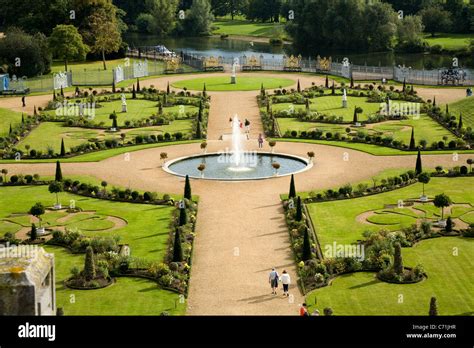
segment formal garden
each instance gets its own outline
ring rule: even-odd
[[[63,178],[61,167],[58,162],[54,179],[37,175],[10,175],[3,169],[0,202],[1,209],[0,226],[4,243],[38,245],[55,254],[56,266],[57,305],[65,315],[184,315],[191,261],[197,206],[191,193],[190,182],[186,182],[184,196],[134,191],[117,187],[109,187],[107,182],[85,177],[73,179]]]
[[[27,115],[3,110],[0,144],[3,159],[49,159],[57,157],[65,158],[96,151],[152,143],[188,141],[205,137],[210,99],[200,94],[193,94],[189,92],[172,93],[168,85],[167,91],[159,91],[152,87],[141,89],[137,79],[137,86],[119,91],[97,90],[91,88],[84,90],[77,88],[74,97],[64,96],[64,92],[54,92],[51,102],[45,107],[35,107],[33,115]]]
[[[469,293],[473,285],[468,275],[470,271],[469,256],[472,252],[474,231],[474,198],[471,191],[465,189],[473,184],[472,173],[466,165],[448,169],[441,166],[421,172],[421,162],[417,162],[416,168],[412,170],[388,170],[369,180],[352,185],[347,184],[338,188],[298,194],[292,178],[289,194],[282,196],[291,242],[299,269],[300,285],[306,295],[306,301],[310,309],[325,308],[339,315],[423,315],[432,296],[436,295],[437,304],[446,307],[445,315],[472,315],[474,304]]]
[[[470,103],[470,98],[453,105],[438,105],[435,98],[425,101],[417,95],[416,88],[405,84],[399,88],[376,83],[356,85],[352,79],[348,85],[343,81],[340,85],[330,84],[327,75],[325,85],[315,86],[303,90],[298,82],[298,89],[277,89],[273,94],[267,93],[263,87],[258,98],[261,116],[267,136],[289,140],[293,139],[353,148],[375,154],[400,154],[420,148],[424,150],[436,151],[453,150],[470,152],[474,136],[470,121],[470,113],[463,109],[463,103]]]

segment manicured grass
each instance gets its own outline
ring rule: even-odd
[[[463,124],[464,127],[469,127],[474,128],[474,97],[469,97],[456,102],[449,105],[449,111],[452,115],[457,117],[458,122],[460,114],[462,114]]]
[[[389,177],[398,176],[413,168],[398,168],[396,169],[386,169],[375,175],[372,178],[355,183],[351,183],[353,187],[357,187],[358,184],[365,184],[369,187],[373,187],[374,183],[372,179],[375,179],[377,184],[379,185],[382,179],[386,179]],[[303,199],[309,198],[310,192],[298,192],[298,196],[299,196]],[[311,192],[311,195],[315,195],[319,193],[323,194],[326,190],[315,190]],[[280,195],[281,199],[284,200],[288,198],[288,194],[287,193]],[[335,187],[332,189],[340,189]],[[317,154],[316,156],[316,162],[317,160]],[[426,170],[429,168],[423,168]]]
[[[397,204],[399,200],[406,200],[412,198],[417,198],[421,195],[422,189],[422,184],[415,184],[408,187],[381,194],[355,199],[308,204],[308,208],[316,229],[322,248],[334,242],[342,244],[350,244],[362,239],[362,235],[364,231],[377,231],[383,228],[390,230],[398,230],[403,227],[406,227],[414,223],[413,219],[406,223],[393,224],[381,226],[366,224],[356,221],[357,216],[365,212],[370,211],[383,209],[385,204]],[[456,204],[465,203],[469,203],[474,205],[474,191],[465,189],[474,185],[474,178],[432,178],[429,184],[425,185],[426,193],[429,197],[433,197],[438,194],[443,193],[447,194]],[[426,206],[432,206],[432,204],[426,204]],[[333,212],[340,212],[336,214]]]
[[[9,134],[10,125],[11,125],[13,129],[19,124],[21,123],[22,113],[17,112],[6,109],[0,108],[0,137],[5,136]],[[25,113],[25,117],[26,119],[26,115]]]
[[[57,306],[64,308],[66,315],[158,315],[165,310],[176,315],[184,313],[185,305],[179,303],[179,294],[159,289],[156,283],[140,279],[118,278],[117,283],[106,289],[87,291],[70,290],[65,288],[62,282],[70,277],[70,269],[75,266],[82,270],[84,261],[84,255],[73,255],[63,248],[46,246],[47,250],[55,254],[57,293]],[[169,233],[169,225],[173,208],[164,206],[156,206],[105,201],[73,195],[68,193],[60,193],[60,200],[64,203],[75,200],[76,206],[86,210],[92,210],[103,216],[117,216],[127,221],[127,226],[110,232],[81,230],[83,234],[90,236],[117,235],[121,237],[121,243],[130,245],[132,256],[159,262],[163,261],[167,248]],[[24,213],[35,203],[39,201],[47,205],[53,204],[55,197],[48,192],[47,186],[36,187],[0,187],[0,218],[5,218],[14,213]],[[89,228],[98,228],[103,227],[99,221],[104,221],[99,219],[96,224],[89,222]],[[71,221],[71,227],[78,227],[82,224],[78,218]],[[71,302],[71,295],[74,295],[74,303]],[[53,216],[52,221],[59,216]]]
[[[331,116],[343,117],[345,122],[350,122],[353,120],[354,110],[355,107],[361,107],[363,110],[362,114],[359,114],[359,120],[362,121],[367,120],[369,115],[373,115],[382,108],[380,103],[369,103],[365,97],[354,97],[348,96],[348,108],[342,108],[342,101],[341,96],[325,96],[323,97],[310,99],[310,109],[326,115]],[[274,111],[286,110],[291,113],[292,107],[295,111],[300,110],[305,110],[305,105],[295,105],[288,103],[280,103],[271,105]]]
[[[61,139],[64,139],[66,150],[67,152],[72,147],[92,141],[111,139],[116,139],[121,143],[120,132],[116,133],[110,133],[102,130],[73,127],[64,126],[64,123],[58,122],[43,122],[15,147],[26,152],[25,145],[29,145],[31,149],[40,150],[45,154],[50,146],[56,153],[60,153]],[[169,125],[138,128],[121,131],[127,134],[126,141],[138,134],[145,135],[182,132],[185,135],[189,133],[192,127],[192,120],[176,120]]]
[[[311,312],[317,308],[322,313],[324,308],[331,307],[336,315],[428,315],[430,299],[434,295],[437,299],[439,315],[474,315],[474,298],[472,294],[474,287],[474,278],[471,273],[474,265],[471,257],[474,253],[474,239],[457,237],[443,237],[423,241],[411,248],[402,248],[404,264],[408,266],[415,266],[421,263],[429,277],[418,284],[402,285],[390,284],[377,280],[374,273],[361,272],[344,275],[335,279],[330,286],[313,291],[306,298]],[[458,257],[453,254],[455,248],[459,251]],[[401,294],[404,302],[399,302]]]
[[[188,140],[190,141],[172,142],[156,143],[139,145],[133,146],[121,147],[113,149],[106,150],[89,153],[82,155],[77,156],[70,158],[62,159],[61,162],[68,163],[96,162],[104,160],[108,158],[128,153],[132,153],[136,151],[153,148],[164,147],[176,145],[182,145],[202,142],[202,140]],[[56,162],[58,159],[48,159],[44,160],[21,160],[20,162],[13,160],[0,160],[0,164],[3,163],[49,163]]]
[[[205,83],[207,91],[245,91],[260,90],[262,83],[266,89],[271,89],[287,87],[295,84],[295,81],[284,78],[249,77],[239,74],[237,77],[237,84],[230,84],[230,76],[225,76],[202,78],[174,82],[173,87],[178,88],[186,88],[189,90],[202,91]]]
[[[116,283],[106,289],[81,291],[70,289],[64,286],[64,281],[70,277],[70,271],[74,266],[80,269],[84,268],[84,255],[75,255],[63,248],[50,246],[45,246],[46,251],[55,254],[57,307],[62,307],[66,316],[92,316],[123,315],[127,316],[138,315],[142,316],[151,315],[160,315],[163,311],[167,311],[172,315],[183,315],[185,311],[185,304],[179,304],[179,295],[173,292],[160,289],[155,282],[137,278],[117,278]]]
[[[332,146],[351,149],[368,153],[372,155],[379,156],[408,155],[416,155],[418,152],[410,151],[404,151],[387,147],[379,146],[371,144],[357,143],[353,143],[342,141],[311,140],[309,139],[296,139],[282,138],[280,139],[276,139],[277,141],[290,142],[298,142],[318,144]],[[442,150],[440,151],[426,151],[422,154],[427,155],[451,154],[454,152],[451,150]],[[474,150],[460,150],[455,153],[462,154],[473,154]]]
[[[273,37],[275,33],[280,31],[284,28],[284,24],[266,23],[261,23],[243,20],[238,20],[222,19],[217,21],[212,24],[219,29],[213,30],[213,34],[221,35],[222,34],[242,36],[269,37]]]
[[[103,65],[102,61],[80,61],[78,62],[68,62],[68,71],[72,71],[74,75],[74,73],[82,73],[86,70],[103,71]],[[106,61],[107,69],[106,71],[111,74],[113,69],[120,65],[125,66],[125,59],[121,59],[109,60]],[[51,69],[52,73],[63,72],[65,68],[63,61],[57,61],[57,60],[53,62]],[[130,59],[130,64],[132,64],[134,60]]]
[[[100,107],[95,107],[95,115],[91,115],[87,114],[85,117],[94,124],[105,126],[111,126],[112,122],[108,117],[115,111],[118,117],[117,120],[119,127],[124,127],[126,121],[136,121],[148,119],[153,115],[157,115],[158,111],[158,102],[144,99],[132,99],[132,94],[126,93],[127,113],[122,113],[122,101],[120,100],[102,102],[98,103]],[[193,113],[197,112],[198,108],[191,105],[177,105],[170,107],[163,107],[163,115],[174,115],[180,118],[185,118],[187,113]],[[74,117],[78,117],[79,109],[71,107],[75,114],[71,114],[68,107],[64,108],[62,107],[55,110],[46,111],[47,114]]]
[[[430,46],[439,45],[446,50],[458,50],[465,49],[469,44],[470,40],[474,39],[474,34],[463,34],[445,33],[440,34],[436,34],[435,38],[428,34],[425,35],[425,39]]]

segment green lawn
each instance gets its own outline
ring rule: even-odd
[[[331,244],[335,242],[342,244],[350,244],[355,242],[360,239],[363,239],[362,235],[365,230],[377,231],[383,228],[390,230],[398,230],[414,223],[414,219],[405,219],[401,223],[397,223],[383,226],[366,224],[356,221],[357,216],[365,212],[383,209],[385,204],[397,204],[399,200],[406,200],[412,198],[417,198],[421,195],[422,189],[422,184],[415,184],[408,187],[389,192],[356,199],[326,202],[309,204],[308,208],[316,229],[320,243],[323,249],[325,245]],[[425,185],[426,193],[429,197],[433,197],[438,194],[443,193],[447,194],[452,199],[454,203],[469,203],[474,206],[474,191],[465,189],[474,185],[474,178],[432,178],[429,184]],[[332,212],[344,212],[336,215]],[[432,204],[427,204],[427,206],[432,206]]]
[[[10,127],[10,125],[11,125],[13,129],[14,127],[21,123],[22,115],[22,113],[17,112],[6,109],[0,108],[0,137],[8,135]]]
[[[180,298],[177,294],[159,289],[155,283],[145,280],[121,278],[112,287],[100,290],[88,291],[66,290],[61,283],[69,277],[70,269],[75,265],[82,268],[84,255],[72,255],[63,248],[46,247],[49,251],[54,253],[56,259],[57,303],[58,307],[65,307],[65,315],[158,315],[165,310],[173,314],[183,314],[185,309],[183,304],[174,309],[175,303]],[[88,211],[93,211],[102,216],[116,216],[123,219],[128,223],[125,227],[109,232],[99,231],[104,227],[99,218],[96,225],[92,221],[86,226],[82,220],[77,218],[71,222],[70,227],[85,227],[94,231],[82,229],[82,233],[89,236],[100,235],[117,235],[121,237],[121,244],[130,244],[132,256],[159,262],[163,261],[166,252],[169,234],[169,225],[173,209],[172,207],[156,206],[105,201],[73,195],[68,193],[60,193],[60,201],[66,204],[75,199],[76,206]],[[15,213],[25,213],[35,202],[40,202],[51,207],[55,199],[48,191],[47,185],[36,187],[0,187],[0,219],[4,219]],[[62,216],[57,212],[47,218],[59,225],[56,220]],[[70,303],[70,295],[74,295],[76,299],[75,303]],[[0,224],[0,232],[3,236],[5,232]]]
[[[415,155],[418,153],[415,151],[404,151],[392,148],[374,145],[372,144],[356,143],[352,143],[344,141],[332,141],[320,140],[300,139],[280,138],[274,140],[285,142],[299,142],[317,144],[340,147],[341,148],[346,148],[364,152],[376,156],[410,155]],[[424,155],[452,154],[454,152],[451,150],[441,150],[439,151],[428,151],[424,152]],[[459,154],[473,154],[474,150],[461,150],[456,152]]]
[[[342,108],[342,101],[341,96],[323,96],[325,97],[314,98],[310,99],[310,109],[329,116],[335,116],[340,117],[342,116],[345,122],[352,122],[354,113],[354,107],[360,107],[364,110],[359,116],[359,120],[363,121],[367,120],[369,115],[373,115],[381,109],[381,103],[369,103],[365,97],[356,97],[348,96],[348,108]],[[295,105],[288,103],[280,103],[271,105],[274,111],[287,110],[290,114],[292,110],[305,110],[305,105]]]
[[[203,78],[199,78],[175,82],[172,87],[184,89],[182,88],[186,88],[189,90],[202,91],[205,83],[207,91],[247,91],[260,90],[262,83],[266,89],[273,89],[287,87],[295,84],[294,80],[283,78],[274,78],[252,77],[242,76],[240,73],[237,77],[237,84],[231,84],[230,77],[224,76]]]
[[[86,70],[103,71],[103,65],[102,61],[81,61],[77,62],[68,62],[68,71],[72,71],[74,73],[84,72]],[[125,59],[121,58],[123,59],[118,59],[106,61],[108,71],[111,75],[113,69],[120,65],[125,66]],[[52,73],[63,72],[65,69],[64,62],[62,61],[55,60],[52,65],[51,69]],[[130,64],[132,64],[132,59],[129,60]]]
[[[220,19],[212,24],[219,29],[214,30],[213,34],[221,35],[223,34],[241,36],[245,36],[266,37],[270,38],[275,36],[275,34],[283,30],[285,24],[266,23],[262,23],[243,20]]]
[[[155,101],[140,99],[131,99],[131,94],[127,100],[127,112],[122,114],[122,101],[120,100],[105,102],[100,103],[100,107],[95,109],[95,116],[86,116],[89,120],[95,124],[108,127],[111,126],[112,122],[108,117],[115,111],[118,117],[117,120],[119,127],[124,127],[126,121],[134,121],[145,120],[158,113],[158,103]],[[187,113],[192,113],[197,112],[198,108],[190,105],[177,105],[170,107],[163,107],[163,115],[169,115],[173,114],[180,118],[185,118]],[[49,114],[68,115],[68,108],[58,108],[60,109],[48,111]],[[68,116],[72,117],[76,117],[79,115],[75,114]]]
[[[408,266],[415,266],[421,263],[429,277],[420,283],[399,285],[382,282],[375,278],[375,273],[361,272],[341,276],[335,279],[330,286],[313,291],[307,297],[310,313],[317,308],[321,313],[325,307],[331,307],[336,315],[427,315],[431,296],[437,297],[438,310],[440,315],[474,315],[474,278],[471,273],[474,265],[471,257],[474,253],[474,239],[455,237],[443,237],[423,241],[411,248],[402,248],[404,264]],[[458,256],[452,255],[455,247],[459,252]],[[401,294],[404,302],[399,303]]]
[[[469,44],[470,40],[474,39],[474,34],[461,34],[445,33],[440,34],[436,34],[435,38],[428,34],[425,35],[425,39],[430,46],[438,45],[442,46],[443,49],[448,50],[458,50],[466,48]]]
[[[429,147],[433,141],[442,141],[444,136],[448,138],[448,142],[456,138],[453,134],[426,115],[422,114],[419,119],[412,119],[396,121],[388,121],[370,125],[363,128],[357,128],[346,125],[342,125],[323,123],[301,121],[296,118],[278,118],[278,122],[282,133],[295,130],[299,132],[303,131],[322,130],[325,135],[328,131],[333,134],[338,133],[342,136],[346,135],[346,128],[350,127],[353,133],[361,131],[370,135],[391,136],[395,140],[402,141],[406,144],[409,144],[411,135],[412,128],[415,128],[415,140],[418,142],[423,139],[427,141]]]
[[[105,289],[84,291],[74,290],[65,287],[63,281],[70,277],[70,270],[75,266],[82,270],[85,255],[73,255],[63,248],[47,246],[45,250],[55,254],[57,307],[63,307],[66,316],[114,316],[121,315],[130,316],[134,315],[141,316],[151,315],[156,316],[166,311],[173,315],[183,315],[185,311],[185,304],[180,304],[180,299],[178,294],[158,288],[157,284],[148,280],[136,278],[118,278],[115,284]]]
[[[111,139],[116,139],[121,143],[120,133],[109,133],[102,130],[73,127],[64,126],[64,123],[58,122],[43,122],[15,147],[26,152],[25,146],[29,145],[31,149],[40,150],[45,154],[49,147],[53,149],[55,153],[60,153],[61,139],[64,139],[66,150],[67,151],[72,147],[92,141]],[[176,120],[169,125],[148,127],[131,129],[130,131],[123,131],[127,136],[126,141],[139,134],[142,135],[162,134],[167,132],[171,134],[181,132],[186,135],[191,131],[192,125],[192,120]],[[129,152],[129,149],[124,152]]]
[[[456,116],[459,121],[459,115],[462,114],[463,124],[464,127],[469,127],[474,128],[474,97],[469,97],[456,102],[449,105],[449,111],[452,115]]]

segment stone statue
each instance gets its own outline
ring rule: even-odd
[[[123,92],[121,96],[122,104],[122,112],[125,113],[127,112],[127,106],[126,97],[124,93]]]
[[[348,106],[347,97],[347,93],[345,88],[344,90],[342,100],[342,106],[343,108],[347,108]]]

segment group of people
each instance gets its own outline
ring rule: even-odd
[[[247,119],[246,118],[244,122],[240,121],[239,124],[239,126],[242,130],[245,126],[245,133],[248,141],[249,139],[250,141],[250,132],[251,122]],[[258,145],[259,149],[262,149],[263,148],[264,140],[263,134],[260,133],[258,137]],[[233,127],[234,123],[234,119],[231,117],[229,120],[231,127]]]
[[[276,296],[279,283],[280,282],[282,283],[283,291],[283,296],[289,297],[289,285],[291,284],[291,280],[290,276],[286,270],[283,270],[283,272],[280,277],[278,271],[274,268],[272,268],[272,270],[269,275],[269,282],[272,290],[272,294]]]

